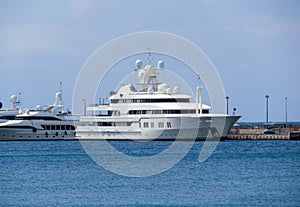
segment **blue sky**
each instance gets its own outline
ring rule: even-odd
[[[285,120],[284,111],[284,98],[288,96],[288,119],[292,121],[300,121],[300,91],[300,2],[288,0],[274,0],[266,1],[252,0],[246,1],[224,0],[213,1],[209,0],[181,1],[168,0],[162,1],[120,1],[94,1],[90,0],[64,1],[0,1],[0,98],[6,107],[10,107],[9,98],[12,94],[23,93],[23,108],[30,108],[40,104],[47,104],[53,102],[55,92],[60,89],[59,82],[63,80],[64,102],[66,106],[72,108],[72,94],[77,75],[88,57],[100,46],[120,36],[135,32],[146,31],[161,31],[177,34],[197,44],[208,56],[214,64],[222,79],[226,94],[230,97],[229,106],[231,112],[233,107],[237,107],[237,112],[243,116],[242,121],[265,121],[265,95],[269,94],[269,121],[281,121]],[[108,87],[107,92],[112,89]]]

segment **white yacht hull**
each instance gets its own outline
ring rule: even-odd
[[[215,140],[224,139],[234,124],[241,116],[233,116],[222,115],[218,116],[205,116],[167,117],[169,116],[161,117],[139,117],[132,118],[132,126],[110,126],[106,127],[100,126],[95,126],[96,121],[111,120],[118,124],[118,117],[111,118],[97,119],[93,118],[93,126],[87,126],[83,124],[83,126],[77,126],[76,131],[77,139],[84,140],[135,140],[140,141],[163,140],[180,140],[184,141],[203,140]],[[162,128],[158,128],[158,123],[164,123]],[[143,127],[145,122],[149,124]],[[90,121],[90,116],[86,118]]]
[[[54,132],[43,130],[39,130],[35,132],[31,129],[20,128],[16,129],[5,129],[5,128],[0,130],[0,141],[10,141],[39,140],[70,140],[75,139],[75,132],[73,131],[58,131]]]
[[[0,141],[6,141],[41,140],[64,140],[75,139],[75,132],[74,123],[71,121],[48,121],[38,120],[34,121],[26,120],[10,120],[10,121],[0,124]],[[45,125],[49,126],[49,130],[44,129]],[[50,129],[52,125],[53,129]],[[61,128],[62,125],[65,128]],[[68,126],[68,129],[65,127]]]

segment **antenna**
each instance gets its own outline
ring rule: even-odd
[[[148,58],[147,58],[148,60],[148,64],[151,65],[152,65],[152,59],[151,52],[151,48],[149,47],[147,47],[148,53]]]
[[[149,83],[153,82],[152,83],[152,88],[154,92],[157,92],[158,88],[157,77],[158,75],[157,70],[165,69],[164,68],[164,62],[160,60],[157,65],[158,65],[157,68],[152,65],[152,59],[151,48],[149,47],[147,47],[148,52],[148,56],[147,61],[148,59],[148,65],[146,65],[143,69],[141,60],[136,60],[135,65],[135,71],[139,71],[138,76],[139,81],[143,86],[143,91],[149,91],[149,87],[148,89]]]
[[[62,87],[63,83],[64,82],[60,81],[60,91],[62,94]]]
[[[200,74],[198,73],[197,72],[198,81],[198,85],[201,86],[202,81],[201,80]]]
[[[22,103],[22,96],[24,92],[19,92],[18,95],[19,93],[19,97],[16,103],[17,105],[21,105]]]

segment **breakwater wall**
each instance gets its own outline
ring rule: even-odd
[[[295,128],[291,129],[287,129],[280,131],[276,132],[273,134],[264,134],[265,129],[250,129],[240,130],[232,129],[229,133],[226,138],[228,140],[300,140],[300,128],[296,129]]]
[[[227,138],[225,139],[232,140],[290,140],[290,136],[288,135],[269,135],[259,134],[261,135],[255,134],[228,134]]]

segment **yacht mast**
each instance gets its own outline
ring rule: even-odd
[[[138,76],[141,85],[142,83],[143,87],[143,91],[148,91],[149,89],[148,87],[150,83],[152,84],[152,88],[154,92],[156,92],[158,91],[157,70],[160,70],[164,68],[164,62],[162,61],[158,61],[158,66],[157,68],[152,65],[152,59],[151,52],[149,52],[148,55],[149,55],[147,59],[148,61],[148,65],[146,65],[143,69],[142,66],[142,61],[140,60],[136,60],[135,65],[136,69],[134,70],[139,71]]]

